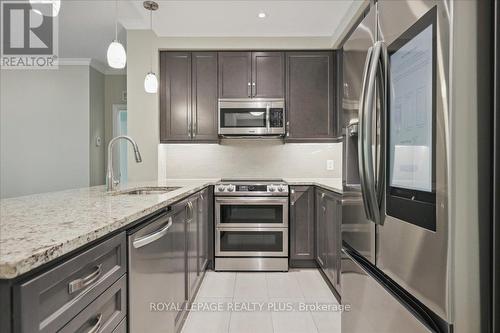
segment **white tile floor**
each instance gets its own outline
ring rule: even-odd
[[[315,269],[302,269],[300,270],[291,270],[287,273],[207,272],[194,303],[200,310],[190,312],[184,326],[182,333],[280,333],[337,333],[341,333],[340,312],[334,310],[338,303],[319,272]],[[315,304],[316,302],[329,307],[332,310],[303,309],[304,304]],[[217,307],[218,311],[206,311],[206,306]],[[205,306],[204,312],[200,309]]]

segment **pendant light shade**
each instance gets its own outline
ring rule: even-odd
[[[156,73],[150,72],[145,76],[144,83],[144,88],[147,93],[157,93],[158,89],[158,80],[155,74]]]
[[[61,5],[61,1],[59,0],[30,0],[30,4],[34,6],[34,10],[39,13],[45,16],[54,17],[56,17],[59,13],[59,12]],[[47,4],[52,5],[52,10],[50,11],[45,10],[43,7],[37,7],[38,4]]]
[[[114,40],[109,46],[107,52],[107,61],[109,66],[116,69],[121,69],[125,67],[126,63],[126,52],[122,44],[116,40]]]
[[[107,53],[107,59],[108,65],[112,68],[117,69],[121,69],[125,68],[126,62],[126,52],[123,45],[119,42],[117,37],[118,33],[118,0],[115,0],[115,39],[111,43],[108,48]]]
[[[156,74],[153,72],[152,67],[152,52],[150,62],[151,69],[146,75],[144,81],[144,88],[147,93],[151,93],[152,94],[157,93],[158,89],[158,80]],[[150,11],[150,29],[153,35],[152,21],[152,17],[153,11],[157,11],[159,7],[157,2],[151,1],[145,1],[144,0],[143,5],[145,9]]]

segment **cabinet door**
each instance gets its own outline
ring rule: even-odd
[[[198,215],[199,213],[198,222],[198,233],[199,237],[198,246],[199,250],[198,259],[198,275],[201,275],[207,267],[208,257],[208,230],[209,212],[208,205],[209,193],[208,189],[204,189],[206,190],[201,191],[200,196],[198,202]]]
[[[218,106],[217,93],[217,52],[192,52],[192,134],[193,140],[200,141],[218,141],[218,133],[217,110]]]
[[[337,252],[337,242],[336,217],[337,210],[336,203],[336,197],[330,193],[326,192],[323,200],[325,208],[326,235],[326,245],[327,257],[326,274],[332,285],[336,287],[337,281],[337,261],[338,257]]]
[[[338,293],[341,294],[341,275],[342,243],[341,231],[342,219],[342,196],[336,196],[335,205],[336,209],[335,216],[335,245],[336,261],[335,274],[334,278],[336,279],[335,287]]]
[[[189,198],[186,222],[186,232],[187,240],[186,238],[187,250],[187,280],[188,288],[187,293],[189,301],[192,301],[195,293],[199,278],[198,275],[198,196],[194,196]]]
[[[251,52],[218,52],[219,62],[219,98],[246,98],[251,97]]]
[[[314,260],[314,241],[315,237],[314,232],[314,188],[307,186],[296,186],[291,187],[290,202],[290,227],[291,231],[290,258],[293,260]]]
[[[318,189],[316,192],[316,250],[316,259],[320,267],[326,272],[327,266],[327,259],[328,255],[327,242],[326,214],[326,207],[324,201],[326,193]]]
[[[191,54],[188,52],[162,52],[160,60],[160,126],[160,142],[179,141],[191,140]]]
[[[252,52],[252,97],[261,98],[284,98],[284,52]]]
[[[319,52],[287,52],[286,57],[287,62],[286,69],[287,86],[286,93],[286,98],[288,122],[288,131],[287,140],[292,141],[308,141],[312,142],[331,141],[334,139],[334,107],[335,103],[334,98],[335,94],[334,81],[334,65],[333,52],[325,51]]]
[[[168,281],[171,283],[172,299],[172,303],[179,305],[178,310],[175,315],[175,323],[182,317],[182,309],[187,301],[186,274],[186,215],[187,211],[186,202],[182,202],[173,206],[173,223],[169,237],[172,237],[172,251],[169,255],[169,262],[171,262],[172,266],[169,270],[171,273],[171,279]]]

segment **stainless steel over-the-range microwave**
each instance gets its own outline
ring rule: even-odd
[[[286,131],[285,112],[285,103],[284,99],[261,99],[250,98],[246,99],[220,99],[218,113],[218,134],[222,136],[276,136],[285,135]]]

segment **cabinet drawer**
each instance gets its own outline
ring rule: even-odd
[[[113,333],[127,333],[127,318],[125,317],[120,323],[113,331]]]
[[[89,332],[110,333],[114,332],[118,325],[126,315],[126,287],[127,277],[125,274],[115,283],[89,305],[65,326],[59,333],[85,333]]]
[[[97,245],[67,260],[48,271],[14,288],[14,332],[55,332],[60,329],[115,282],[122,275],[126,272],[126,241],[125,232],[116,236]]]

